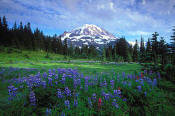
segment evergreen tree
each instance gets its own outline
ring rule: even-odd
[[[2,25],[1,16],[0,19],[0,45],[4,44],[1,42],[3,42],[2,39]]]
[[[141,36],[140,49],[140,62],[144,62],[145,60],[145,51],[144,40],[142,36]]]
[[[173,34],[173,36],[172,34],[170,41],[171,39],[171,56],[172,64],[174,64],[175,66],[175,25],[173,29],[172,28]]]
[[[67,51],[68,51],[67,47],[68,49],[67,42],[67,38],[65,39],[64,40],[63,53],[63,55],[67,56]]]
[[[8,32],[8,25],[6,19],[5,15],[4,17],[3,15],[2,24],[2,33],[1,37],[2,35],[1,41],[3,45],[7,46],[11,45],[8,43],[11,43]]]
[[[58,39],[58,43],[57,44],[58,48],[58,52],[59,54],[63,54],[63,47],[61,39],[61,36],[59,36]]]
[[[158,50],[158,43],[157,39],[159,35],[156,31],[155,33],[152,34],[151,44],[152,48],[152,55],[154,63],[155,64],[157,64],[158,60],[158,52],[157,54]]]
[[[3,20],[2,27],[5,32],[8,31],[8,26],[7,21],[5,16],[3,16]]]
[[[151,45],[149,37],[148,39],[146,49],[146,57],[145,58],[147,59],[144,59],[148,62],[151,62],[152,60],[152,50]]]
[[[114,47],[116,48],[116,52],[118,55],[123,57],[125,61],[128,61],[128,44],[125,39],[124,37],[123,37],[119,39],[116,43]]]
[[[103,52],[103,60],[105,63],[106,59],[106,49],[104,45]]]
[[[161,62],[160,63],[164,65],[165,64],[167,63],[167,59],[168,51],[167,46],[163,37],[161,37],[158,48],[158,51],[160,55],[160,60]]]
[[[138,61],[138,45],[137,40],[136,40],[133,51],[133,61],[136,62]]]

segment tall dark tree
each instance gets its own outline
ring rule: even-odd
[[[144,40],[142,36],[141,35],[140,48],[140,62],[144,62],[145,60],[145,49]]]
[[[4,44],[2,42],[2,25],[1,16],[0,19],[0,45]]]
[[[163,37],[161,37],[158,48],[158,52],[160,57],[160,63],[164,65],[165,63],[166,65],[167,61],[168,51],[167,46]]]
[[[63,40],[65,41],[62,43],[64,43],[63,48],[63,55],[67,56],[67,51],[68,51],[67,47],[68,49],[67,42],[67,38]]]
[[[133,61],[136,62],[138,61],[138,44],[137,40],[136,40],[133,50]]]
[[[159,34],[156,32],[152,34],[151,44],[152,48],[152,55],[154,63],[155,64],[159,63],[158,62],[158,41],[157,41]]]
[[[174,64],[175,66],[175,25],[172,30],[173,32],[173,33],[170,40],[171,40],[171,56],[172,64]]]
[[[3,20],[2,27],[4,31],[8,31],[8,26],[7,21],[5,16],[3,16]]]
[[[151,62],[152,60],[152,51],[150,39],[148,38],[147,44],[146,47],[146,54],[145,59],[147,62]]]
[[[116,48],[116,52],[118,55],[123,57],[125,61],[128,61],[128,44],[123,36],[122,38],[121,38],[116,42],[115,47]]]
[[[1,37],[2,35],[1,41],[3,45],[8,46],[9,46],[11,42],[9,36],[8,30],[8,26],[7,21],[5,16],[3,16],[2,23],[2,33]]]

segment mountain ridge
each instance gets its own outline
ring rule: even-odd
[[[93,45],[97,47],[104,46],[102,45],[108,44],[112,42],[114,42],[119,39],[117,38],[113,35],[104,29],[92,24],[85,24],[81,27],[76,28],[69,32],[66,32],[66,31],[61,35],[61,39],[62,41],[67,38],[68,44],[72,43],[72,44],[76,46],[89,45]]]

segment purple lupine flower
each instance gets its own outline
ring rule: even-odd
[[[41,79],[40,78],[36,78],[34,84],[35,82],[35,86],[38,87],[41,83]]]
[[[59,79],[58,78],[58,74],[55,75],[55,80]]]
[[[117,92],[119,96],[121,94],[121,90],[118,89]]]
[[[69,90],[68,86],[67,88],[66,86],[65,91],[66,96],[71,96],[71,90]]]
[[[61,89],[57,89],[57,97],[59,98],[63,98],[64,97],[61,91]]]
[[[70,108],[70,104],[69,100],[67,100],[65,101],[65,105],[69,110]]]
[[[116,97],[111,93],[109,93],[110,98],[114,99],[112,98]]]
[[[77,79],[73,79],[74,88],[77,88],[78,84],[78,83]]]
[[[141,86],[139,86],[141,85],[137,86],[138,91],[141,92]]]
[[[17,92],[17,88],[16,88],[12,85],[10,86],[8,86],[8,93],[10,97],[9,96],[9,100],[11,100],[15,97],[16,97]]]
[[[106,93],[104,96],[105,100],[109,100],[110,96],[111,95]]]
[[[89,85],[85,84],[85,91],[88,91],[88,86]]]
[[[80,93],[75,93],[75,95],[74,95],[76,99],[78,98],[79,94]]]
[[[128,86],[131,87],[131,82],[128,82]]]
[[[128,84],[127,83],[125,80],[123,83],[124,86]]]
[[[88,104],[91,109],[92,106],[92,102],[90,97],[88,97]]]
[[[96,93],[93,93],[92,98],[93,102],[96,102]]]
[[[36,105],[36,101],[35,94],[33,91],[30,91],[29,97],[30,103],[33,107],[34,106]]]
[[[110,80],[111,88],[115,87],[114,86],[114,80]]]
[[[153,80],[152,86],[156,86],[157,84],[157,79],[155,77]]]
[[[122,100],[125,102],[128,100],[125,98]]]
[[[116,97],[120,97],[119,94],[120,96],[121,92],[120,90],[114,90],[114,96]]]
[[[118,90],[114,90],[114,94],[117,98],[118,94],[118,92],[117,94]]]
[[[106,80],[104,80],[103,85],[105,87],[107,87],[107,83]]]
[[[147,96],[147,92],[145,90],[144,95]]]
[[[47,83],[45,82],[47,81],[43,81],[41,82],[44,89],[45,88],[46,88]]]
[[[116,99],[113,99],[112,106],[116,107],[114,108],[119,108],[118,104],[117,103]]]
[[[54,69],[53,68],[52,72],[55,76],[56,73],[56,70]]]
[[[144,85],[144,81],[141,77],[139,80],[141,85]]]
[[[63,112],[62,111],[61,116],[65,116],[65,113]]]
[[[147,83],[150,85],[152,85],[152,80],[149,78],[147,78]]]
[[[63,84],[65,84],[66,76],[66,74],[63,74],[61,82]]]
[[[128,80],[130,78],[130,74],[128,74],[127,76]]]
[[[52,78],[48,77],[48,84],[52,86]]]
[[[43,74],[43,78],[47,78],[47,73],[45,71]]]
[[[80,85],[81,84],[81,80],[79,79],[77,79],[77,85]]]
[[[48,73],[48,77],[51,77],[55,74],[53,74],[51,69],[49,69]]]
[[[47,107],[45,114],[46,112],[46,116],[49,116],[51,113],[51,109],[48,109]]]
[[[77,99],[74,99],[74,106],[77,107],[78,103]]]
[[[125,78],[125,72],[122,72],[122,77]]]
[[[105,96],[105,93],[103,89],[101,93],[102,93],[102,96]]]
[[[147,70],[144,70],[144,74],[147,74]]]
[[[55,81],[55,84],[58,85],[58,81]]]

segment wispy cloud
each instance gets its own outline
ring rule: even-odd
[[[175,0],[60,0],[56,1],[52,0],[0,0],[0,16],[5,15],[8,19],[9,23],[11,24],[15,21],[20,22],[18,21],[22,21],[25,23],[30,21],[33,27],[38,27],[43,30],[47,34],[53,34],[55,33],[60,34],[65,30],[69,31],[74,28],[78,27],[86,23],[95,24],[109,31],[117,36],[122,36],[120,35],[126,36],[126,39],[131,40],[139,39],[141,34],[146,37],[155,31],[159,32],[163,37],[163,35],[170,36],[170,32],[169,30],[175,23]]]

